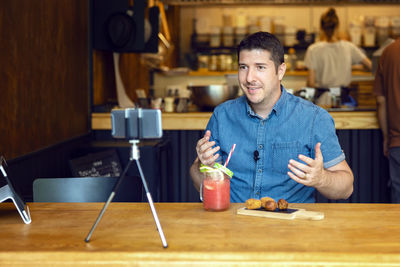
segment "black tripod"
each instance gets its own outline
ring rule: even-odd
[[[153,202],[151,195],[148,189],[147,183],[143,174],[139,160],[140,156],[139,149],[137,145],[139,142],[139,140],[130,140],[129,143],[131,143],[131,156],[129,161],[122,174],[114,186],[112,191],[95,222],[85,240],[85,242],[89,242],[94,230],[101,219],[107,207],[114,197],[122,181],[131,165],[133,161],[136,161],[137,166],[139,171],[144,188],[146,192],[147,199],[151,209],[164,249],[168,247],[167,243],[160,223]]]

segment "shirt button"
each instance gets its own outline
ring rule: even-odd
[[[262,169],[258,169],[258,173],[262,173]]]
[[[258,147],[260,150],[263,149],[263,145],[261,143]]]

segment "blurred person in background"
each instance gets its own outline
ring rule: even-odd
[[[383,135],[383,152],[385,156],[389,158],[389,167],[391,190],[392,203],[400,203],[400,37],[394,42],[388,46],[387,46],[380,57],[379,62],[375,76],[374,89],[374,93],[377,99],[377,112],[379,124]]]
[[[321,37],[319,41],[309,46],[306,52],[305,59],[305,64],[308,69],[307,87],[330,89],[336,87],[340,87],[348,95],[350,85],[352,76],[352,65],[362,64],[367,70],[372,70],[372,64],[370,60],[363,52],[363,51],[354,44],[346,40],[340,40],[338,36],[339,19],[334,8],[331,8],[322,15],[320,21],[321,33]],[[347,99],[343,99],[346,95],[342,96],[342,102],[351,101]]]

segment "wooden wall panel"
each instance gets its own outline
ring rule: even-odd
[[[115,77],[113,63],[113,57],[111,52],[97,50],[93,50],[93,105],[99,105],[111,103],[116,101]]]
[[[171,68],[179,67],[179,62],[185,60],[179,58],[180,54],[180,34],[179,36],[180,30],[180,7],[178,6],[166,6],[166,13],[167,21],[171,37],[171,42],[173,47],[169,57],[168,58],[166,62],[166,65]]]
[[[0,152],[8,159],[24,155],[89,132],[89,71],[88,26],[88,1],[80,0],[2,0],[0,4]]]
[[[147,93],[149,92],[150,82],[149,69],[144,66],[141,62],[140,57],[140,53],[125,53],[121,54],[120,61],[120,66],[121,78],[123,81],[126,88],[127,94],[134,100],[137,98],[136,89],[144,89]]]
[[[108,51],[93,50],[93,105],[103,105],[117,102],[116,92],[115,77],[113,58],[113,53]],[[150,81],[149,69],[141,63],[140,57],[140,53],[122,53],[120,56],[120,74],[127,94],[134,103],[137,98],[136,93],[136,89],[143,89],[147,92],[149,91]]]

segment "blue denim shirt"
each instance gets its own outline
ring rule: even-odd
[[[231,181],[231,202],[244,202],[249,198],[259,198],[268,196],[277,200],[283,198],[292,203],[315,202],[314,193],[314,188],[305,186],[294,181],[287,175],[289,159],[300,161],[297,156],[301,154],[314,158],[316,144],[320,141],[324,164],[324,168],[329,168],[343,161],[345,157],[337,138],[334,121],[328,112],[308,101],[288,93],[282,85],[282,94],[267,118],[263,119],[253,111],[244,96],[223,103],[216,107],[207,125],[207,129],[211,131],[211,140],[216,141],[216,146],[220,146],[220,158],[225,161],[233,144],[236,143],[236,147],[227,167],[235,173]],[[259,154],[259,159],[255,161],[254,156],[255,149]]]

